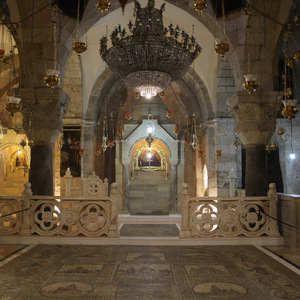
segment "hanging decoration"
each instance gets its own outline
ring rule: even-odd
[[[217,157],[221,157],[222,155],[222,150],[216,150],[216,153]]]
[[[155,141],[154,135],[155,137],[155,129],[153,119],[153,117],[151,113],[149,113],[148,116],[147,134],[147,135],[146,139],[145,139],[148,145],[149,150],[151,148],[151,144]]]
[[[81,157],[85,154],[85,150],[82,148],[79,149],[79,154]]]
[[[95,153],[98,157],[101,153],[101,148],[96,148],[95,151]]]
[[[206,0],[194,0],[193,7],[196,11],[200,14],[206,9],[208,5],[207,6]]]
[[[188,151],[190,144],[190,142],[186,141],[184,143],[184,147],[185,151]]]
[[[294,62],[295,62],[294,58],[289,57],[289,52],[290,50],[289,45],[289,41],[292,33],[289,28],[288,30],[284,35],[284,42],[286,43],[286,47],[284,55],[284,74],[283,79],[284,77],[283,94],[283,101],[282,101],[284,106],[281,114],[285,118],[292,119],[298,113],[299,109],[297,108],[298,96],[294,66]]]
[[[236,150],[238,150],[238,149],[241,144],[237,135],[237,133],[235,133],[235,139],[233,144]]]
[[[19,89],[14,87],[18,85],[17,73],[15,68],[14,59],[14,48],[12,44],[12,35],[10,35],[10,46],[11,48],[9,58],[10,56],[9,64],[10,62],[10,71],[9,86],[10,86],[7,92],[8,99],[8,103],[6,103],[6,109],[11,115],[13,117],[15,113],[19,112],[20,110],[20,104],[21,98],[17,97],[18,95],[19,97]]]
[[[285,129],[281,128],[280,127],[277,131],[277,133],[280,137],[281,136],[285,133]]]
[[[170,110],[166,110],[166,116],[169,120],[171,118],[172,114]]]
[[[102,144],[101,148],[104,153],[107,150],[108,146],[108,127],[107,116],[105,115],[103,119],[103,124],[102,122],[103,129],[102,140]]]
[[[83,42],[79,41],[79,26],[80,8],[80,0],[78,0],[77,18],[76,25],[76,29],[75,42],[74,42],[72,47],[75,53],[76,52],[78,55],[78,57],[87,50],[87,45]]]
[[[195,116],[193,113],[192,120],[191,125],[192,123],[191,130],[191,140],[190,145],[191,145],[193,150],[195,150],[197,146],[197,138],[196,121]]]
[[[103,13],[104,13],[109,10],[111,5],[110,0],[98,0],[96,4],[97,9],[101,11]]]
[[[132,120],[133,113],[131,112],[126,112],[126,115],[125,116],[128,121]]]
[[[124,130],[123,128],[118,128],[117,131],[117,133],[120,139],[122,139],[123,134]]]
[[[199,153],[199,157],[203,157],[204,155],[204,151],[203,150],[199,150],[198,153]]]
[[[256,91],[260,84],[257,80],[257,79],[256,75],[251,73],[250,66],[251,61],[250,56],[250,49],[249,44],[250,40],[249,35],[249,31],[251,27],[249,24],[246,29],[247,31],[247,44],[248,42],[247,50],[248,54],[247,69],[247,74],[244,75],[245,81],[244,79],[243,85],[244,89],[246,89],[251,96],[255,90]]]
[[[178,136],[180,133],[180,127],[178,126],[177,125],[174,129],[175,134]]]
[[[54,53],[54,64],[53,69],[47,69],[46,72],[46,76],[44,76],[44,83],[49,87],[52,89],[53,89],[59,85],[60,81],[60,76],[59,78],[60,72],[57,67],[57,20],[54,20],[53,23],[53,33]],[[57,19],[57,16],[59,9],[57,9],[57,5],[53,5],[52,9],[55,14],[55,15]]]
[[[223,27],[223,36],[224,34],[223,40],[225,40],[219,43],[216,43],[215,48],[215,52],[219,54],[221,57],[222,58],[228,53],[229,49],[229,44],[227,43],[225,43],[226,37],[226,30],[225,21],[226,23],[225,17],[225,13],[224,0],[222,0],[222,9]]]
[[[201,51],[201,46],[196,42],[195,37],[187,34],[184,30],[180,30],[179,26],[174,26],[172,23],[168,26],[164,27],[163,22],[163,12],[165,8],[165,4],[162,5],[160,9],[155,9],[155,0],[148,0],[148,4],[145,8],[141,8],[141,4],[135,0],[134,16],[136,17],[135,24],[130,20],[128,24],[129,34],[119,24],[110,35],[112,45],[108,50],[108,40],[107,36],[103,36],[100,41],[100,56],[108,65],[112,72],[122,78],[130,89],[138,93],[143,97],[149,97],[154,96],[167,89],[172,81],[178,80],[187,72],[192,62],[197,58]]]
[[[122,9],[122,14],[124,14],[125,7],[127,3],[127,0],[119,0],[120,5]]]

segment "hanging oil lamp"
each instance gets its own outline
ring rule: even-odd
[[[126,115],[125,116],[128,121],[132,119],[132,112],[126,112]]]
[[[57,31],[57,26],[56,22],[53,22],[54,42],[54,68],[52,69],[47,69],[46,72],[46,76],[44,76],[44,83],[49,87],[52,89],[53,89],[58,86],[60,82],[60,78],[59,75],[60,73],[58,69],[57,68],[57,45],[56,41]]]
[[[216,43],[215,48],[215,52],[221,56],[222,59],[229,51],[229,44],[224,42],[218,42],[220,43]],[[226,32],[225,19],[225,15],[224,0],[222,0],[222,10],[223,22],[224,40],[226,39]]]
[[[110,9],[111,4],[109,0],[98,0],[96,5],[97,9],[101,11],[103,13],[104,13]]]
[[[76,52],[78,55],[78,57],[87,50],[87,45],[83,42],[79,41],[78,35],[79,29],[79,24],[80,6],[80,0],[78,0],[77,20],[76,25],[76,29],[75,42],[74,42],[72,47],[75,53]]]
[[[101,148],[96,148],[95,151],[95,153],[98,157],[101,153]]]
[[[207,7],[207,5],[206,0],[194,0],[193,7],[199,14],[203,12]]]
[[[122,139],[122,137],[124,130],[123,128],[118,128],[117,131],[117,133],[120,139]]]
[[[166,116],[169,120],[171,118],[172,114],[170,110],[166,110]]]
[[[222,150],[216,150],[216,153],[217,157],[221,157],[222,155]]]
[[[177,125],[174,129],[175,134],[178,136],[180,132],[180,127],[178,126]]]

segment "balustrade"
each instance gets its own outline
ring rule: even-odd
[[[111,186],[110,197],[93,198],[73,197],[41,196],[31,196],[30,183],[26,183],[24,192],[22,197],[19,198],[0,196],[0,235],[10,235],[19,233],[21,235],[32,235],[51,236],[55,235],[72,236],[76,236],[81,235],[93,237],[99,236],[114,237],[119,237],[117,222],[118,220],[117,207],[120,196],[117,190],[117,185],[113,183]]]
[[[184,183],[182,186],[182,220],[180,238],[203,237],[236,237],[243,236],[248,237],[271,236],[279,236],[278,227],[275,219],[277,219],[277,201],[278,199],[274,183],[270,184],[268,196],[264,197],[232,197],[228,198],[212,197],[190,197],[188,190],[188,185]]]

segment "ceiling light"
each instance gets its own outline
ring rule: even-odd
[[[155,0],[149,0],[146,7],[142,9],[139,2],[135,1],[134,15],[136,16],[135,25],[130,20],[128,24],[129,33],[119,25],[114,30],[110,35],[112,47],[108,48],[108,40],[106,36],[102,37],[100,43],[100,56],[108,65],[112,72],[121,77],[126,83],[129,88],[136,92],[148,97],[153,96],[167,89],[171,81],[179,80],[187,71],[194,60],[201,52],[201,46],[196,41],[193,35],[189,35],[183,30],[172,24],[164,28],[162,12],[163,13],[165,4],[162,5],[160,9],[155,9]]]

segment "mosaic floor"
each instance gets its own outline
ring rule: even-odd
[[[194,299],[264,299],[300,299],[300,277],[254,247],[250,246],[216,246],[182,247],[116,246],[84,246],[38,245],[0,267],[0,299],[127,299],[181,299],[185,300]]]

